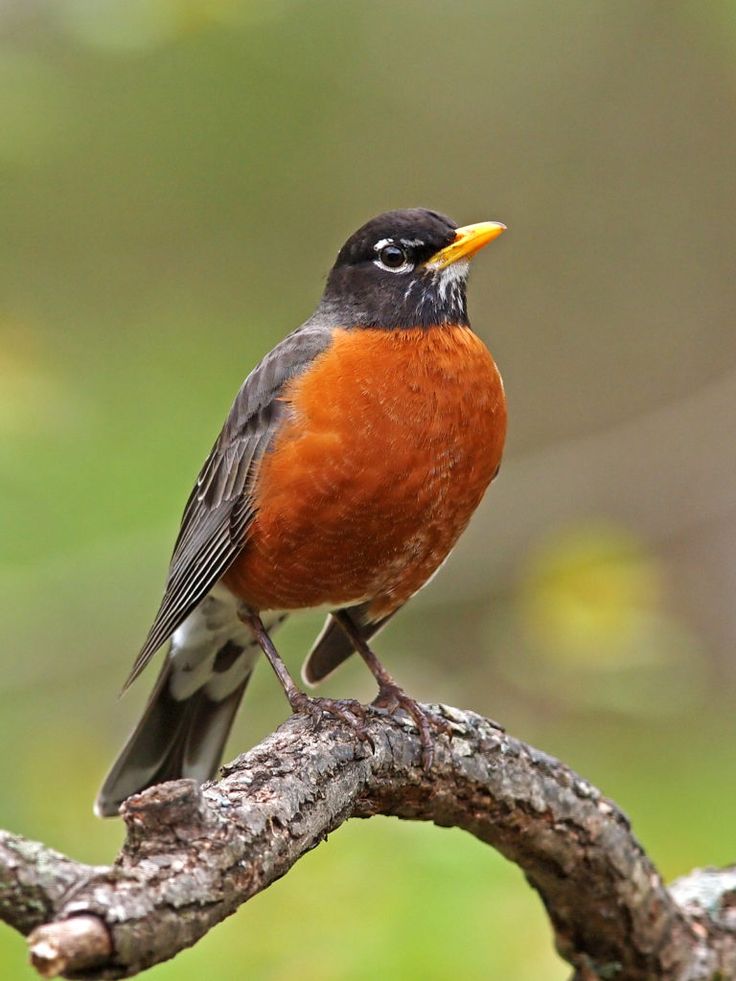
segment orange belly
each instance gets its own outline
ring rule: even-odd
[[[255,609],[294,609],[325,605],[338,607],[369,599],[374,619],[392,612],[421,587],[444,560],[462,532],[500,464],[506,429],[506,406],[501,378],[488,350],[468,327],[445,327],[388,331],[372,329],[336,330],[334,342],[306,373],[288,384],[281,398],[290,403],[292,414],[261,463],[255,490],[256,515],[243,553],[223,579],[242,600]]]

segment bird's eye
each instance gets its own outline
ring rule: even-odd
[[[397,269],[406,263],[406,253],[402,248],[394,244],[387,244],[379,251],[379,259],[383,265],[391,269]]]

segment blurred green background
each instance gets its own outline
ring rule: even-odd
[[[90,806],[101,778],[145,698],[153,671],[120,703],[116,695],[155,611],[182,504],[238,386],[254,362],[312,310],[334,255],[347,234],[378,210],[419,204],[446,211],[461,222],[502,219],[511,230],[477,261],[470,289],[471,317],[503,369],[510,402],[510,437],[503,471],[445,570],[379,640],[387,664],[415,695],[479,710],[581,771],[629,812],[635,830],[667,877],[736,859],[736,658],[736,454],[736,357],[734,247],[736,123],[736,4],[629,0],[418,2],[147,0],[3,0],[0,13],[0,578],[3,667],[0,683],[0,824],[92,862],[110,861],[121,838],[120,824],[93,819]],[[564,979],[540,904],[516,868],[461,833],[376,819],[347,826],[190,952],[150,972],[151,979],[369,979]],[[267,669],[259,668],[230,744],[233,756],[285,718],[285,703]],[[281,648],[295,671],[321,620],[304,614],[282,630]],[[0,976],[29,979],[22,938],[1,929]],[[359,664],[350,664],[329,684],[328,692],[372,698],[371,681]]]

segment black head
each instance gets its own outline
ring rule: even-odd
[[[460,228],[449,218],[436,212],[422,209],[408,209],[384,213],[370,220],[350,237],[340,251],[328,279],[319,312],[345,326],[397,328],[449,324],[467,324],[466,283],[470,256],[504,229],[498,222]]]

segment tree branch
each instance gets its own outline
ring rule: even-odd
[[[317,728],[306,718],[293,717],[256,748],[225,767],[221,779],[202,788],[187,779],[165,784],[128,799],[122,810],[129,834],[115,865],[92,868],[7,832],[0,832],[0,918],[29,936],[32,961],[42,976],[117,978],[133,975],[191,945],[236,908],[288,871],[299,858],[349,818],[381,814],[463,828],[516,862],[541,896],[551,920],[560,954],[574,967],[577,981],[598,979],[692,981],[736,976],[736,869],[696,873],[668,889],[634,837],[623,814],[597,790],[558,761],[510,737],[492,723],[472,713],[441,707],[453,737],[438,736],[434,768],[428,775],[420,768],[421,743],[412,725],[389,717],[373,717],[367,726],[373,749],[337,720],[326,718]]]

